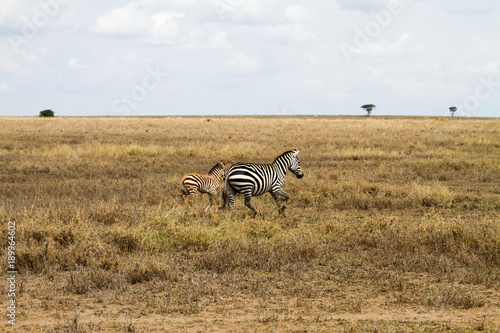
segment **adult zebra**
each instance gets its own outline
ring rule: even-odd
[[[221,160],[209,171],[208,175],[204,175],[196,173],[185,174],[181,181],[181,195],[185,204],[187,205],[186,201],[186,197],[196,217],[196,212],[194,207],[192,195],[198,191],[202,193],[207,193],[209,197],[209,204],[204,211],[205,214],[211,206],[214,195],[216,199],[217,209],[218,203],[217,192],[226,170],[226,164]]]
[[[279,212],[285,216],[284,210],[285,210],[289,196],[282,188],[285,179],[285,175],[288,170],[292,171],[298,178],[302,178],[303,174],[300,166],[300,162],[297,156],[301,150],[294,150],[286,152],[276,158],[272,164],[238,163],[233,165],[227,170],[225,178],[225,188],[223,192],[223,204],[222,209],[227,203],[232,214],[236,193],[242,193],[244,197],[244,204],[256,214],[258,213],[251,203],[252,196],[259,196],[264,194],[270,192],[279,208]],[[282,207],[279,195],[285,198],[285,202]]]

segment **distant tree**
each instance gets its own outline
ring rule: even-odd
[[[366,104],[360,107],[364,109],[365,109],[366,113],[367,111],[367,116],[370,116],[373,109],[377,107],[373,104]]]
[[[453,107],[449,107],[450,112],[451,112],[453,118],[455,112],[457,111],[457,107],[455,106],[451,106]]]
[[[48,109],[46,110],[40,111],[39,116],[42,117],[54,117],[54,112],[52,110]]]

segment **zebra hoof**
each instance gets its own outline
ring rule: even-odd
[[[260,217],[260,218],[264,218],[264,215],[258,212],[254,212],[253,218]]]

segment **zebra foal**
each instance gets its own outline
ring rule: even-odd
[[[209,197],[209,205],[204,209],[204,215],[212,205],[213,197],[216,198],[217,209],[218,203],[217,193],[226,170],[226,163],[221,160],[209,171],[208,175],[204,175],[196,173],[191,173],[184,175],[181,181],[181,196],[186,206],[189,203],[193,211],[194,216],[197,216],[194,206],[193,199],[193,195],[198,191],[202,193],[207,193]]]
[[[251,203],[252,196],[259,196],[264,194],[270,192],[278,206],[279,212],[285,216],[284,210],[286,208],[289,196],[282,188],[285,179],[285,175],[288,170],[292,171],[299,179],[303,177],[303,173],[300,165],[300,161],[297,156],[300,151],[295,149],[286,152],[276,158],[272,164],[238,163],[231,166],[227,171],[225,177],[225,187],[223,193],[223,209],[228,204],[231,213],[233,213],[234,202],[236,193],[241,193],[244,197],[244,202],[247,207],[253,211],[255,215],[259,213]],[[281,202],[279,196],[286,198],[282,207]]]

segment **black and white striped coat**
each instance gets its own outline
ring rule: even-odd
[[[259,196],[264,194],[270,192],[279,208],[279,212],[284,215],[284,211],[287,205],[289,196],[282,188],[285,179],[285,175],[288,170],[292,171],[298,178],[302,178],[303,174],[300,166],[300,162],[297,156],[301,150],[294,150],[286,152],[276,158],[272,164],[238,163],[234,164],[227,170],[225,178],[225,186],[223,196],[223,206],[220,208],[224,208],[227,203],[231,212],[233,212],[234,202],[236,193],[243,193],[245,205],[258,215],[258,212],[251,203],[252,196]],[[278,196],[285,197],[285,203],[281,207],[281,202]]]
[[[207,193],[209,197],[209,204],[204,211],[205,214],[211,206],[213,197],[215,197],[217,206],[218,206],[218,199],[217,194],[226,169],[226,164],[221,160],[209,171],[208,175],[204,175],[197,173],[191,173],[184,175],[181,181],[181,195],[186,205],[187,205],[186,200],[187,199],[192,208],[194,215],[196,216],[193,200],[193,196],[196,192]]]

